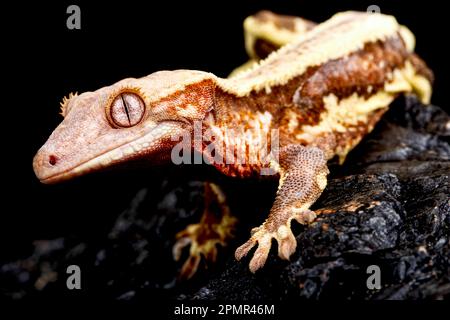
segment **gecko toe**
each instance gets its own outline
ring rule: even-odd
[[[277,239],[278,245],[278,254],[280,258],[285,260],[289,260],[290,257],[295,250],[297,245],[297,243],[295,238],[291,231],[289,229],[289,234],[285,237],[282,239]]]
[[[215,262],[216,262],[217,258],[217,256],[218,252],[217,247],[215,243],[209,250],[204,253],[206,261]],[[218,242],[217,244],[219,244],[224,245]]]
[[[249,270],[253,273],[262,267],[263,267],[267,259],[271,246],[271,241],[274,237],[272,233],[268,232],[265,228],[261,227],[251,233],[253,234],[251,237],[246,243],[242,245],[236,250],[235,255],[236,259],[239,260],[243,257],[247,255],[250,250],[257,244],[257,248],[254,253],[249,265]]]
[[[236,249],[235,253],[235,257],[238,261],[242,259],[243,257],[247,255],[250,250],[255,246],[256,242],[257,241],[252,238],[245,243]]]
[[[258,247],[255,252],[250,262],[249,266],[250,272],[255,273],[259,269],[263,267],[268,257],[269,252],[271,248],[271,242],[273,235],[265,230],[261,229],[254,235],[258,240]]]
[[[193,277],[197,270],[201,259],[201,256],[198,254],[194,255],[191,255],[185,262],[182,267],[178,277],[179,280],[188,280]]]
[[[264,246],[259,245],[252,258],[249,265],[249,268],[252,273],[254,273],[258,270],[263,267],[268,257],[269,251],[270,251],[270,247]]]
[[[172,254],[175,261],[179,261],[181,257],[182,252],[185,247],[189,245],[192,241],[189,237],[182,237],[177,240],[172,249]]]
[[[315,220],[317,216],[315,212],[311,210],[304,210],[300,212],[295,214],[294,218],[298,223],[303,224],[308,224],[312,223]]]

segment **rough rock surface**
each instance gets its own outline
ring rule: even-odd
[[[423,106],[412,97],[398,99],[376,128],[349,156],[344,166],[331,165],[330,181],[324,193],[312,209],[320,213],[317,220],[309,226],[293,225],[299,248],[288,262],[277,258],[275,245],[264,269],[253,276],[248,270],[248,257],[237,263],[233,257],[234,248],[247,239],[250,229],[262,222],[270,207],[276,187],[276,183],[227,180],[220,181],[228,195],[231,209],[240,220],[236,238],[228,247],[221,250],[221,257],[216,265],[204,270],[190,282],[178,283],[175,278],[181,265],[174,262],[170,253],[176,232],[199,219],[203,206],[201,181],[177,182],[175,178],[152,182],[161,185],[160,197],[151,197],[147,188],[138,191],[127,210],[117,213],[117,220],[109,234],[99,234],[95,239],[62,238],[46,241],[36,241],[33,255],[0,266],[1,294],[12,299],[36,297],[55,297],[65,293],[66,267],[71,264],[78,264],[83,272],[84,295],[129,300],[163,297],[179,299],[276,300],[299,299],[441,299],[450,297],[450,117],[441,109],[434,106]],[[381,273],[381,289],[367,289],[367,268],[371,265],[379,266]]]

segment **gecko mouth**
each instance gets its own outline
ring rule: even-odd
[[[48,172],[49,171],[44,159],[48,159],[54,157],[53,155],[40,154],[40,152],[36,155],[33,164],[34,171],[38,179],[45,184],[53,184],[74,178],[90,172],[95,172],[115,164],[118,164],[128,159],[135,158],[137,154],[145,156],[150,154],[157,148],[161,148],[161,142],[165,141],[169,142],[171,139],[171,135],[183,130],[183,125],[175,121],[168,121],[159,124],[153,127],[145,134],[141,137],[135,140],[125,142],[111,149],[105,151],[67,168],[49,175]]]

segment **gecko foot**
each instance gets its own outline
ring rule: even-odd
[[[228,215],[223,217],[220,223],[209,224],[201,223],[189,225],[186,229],[180,232],[176,236],[177,240],[173,248],[173,255],[175,260],[179,261],[181,257],[183,249],[190,245],[189,252],[189,256],[182,266],[179,276],[179,280],[188,280],[195,274],[203,257],[207,263],[215,263],[217,256],[217,245],[226,246],[228,241],[232,236],[236,219],[233,217]]]
[[[295,251],[297,244],[296,240],[291,230],[290,221],[295,218],[301,224],[311,223],[315,219],[316,215],[312,210],[304,210],[295,212],[295,208],[290,215],[284,215],[286,216],[291,216],[282,222],[274,223],[265,222],[259,227],[252,229],[250,239],[236,250],[235,254],[235,258],[239,260],[246,256],[251,249],[256,245],[258,246],[254,253],[249,265],[249,269],[253,273],[264,266],[271,248],[272,239],[276,240],[278,244],[278,254],[281,259],[288,260],[292,253]]]

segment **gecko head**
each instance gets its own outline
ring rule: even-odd
[[[192,132],[194,121],[201,121],[213,106],[215,81],[213,74],[196,71],[177,70],[175,71],[161,71],[139,79],[129,78],[120,81],[111,86],[105,87],[93,92],[87,92],[80,95],[71,95],[62,102],[62,114],[65,118],[39,150],[33,160],[33,167],[36,175],[42,183],[54,183],[120,164],[146,161],[150,164],[162,163],[170,161],[171,150],[184,134]]]

